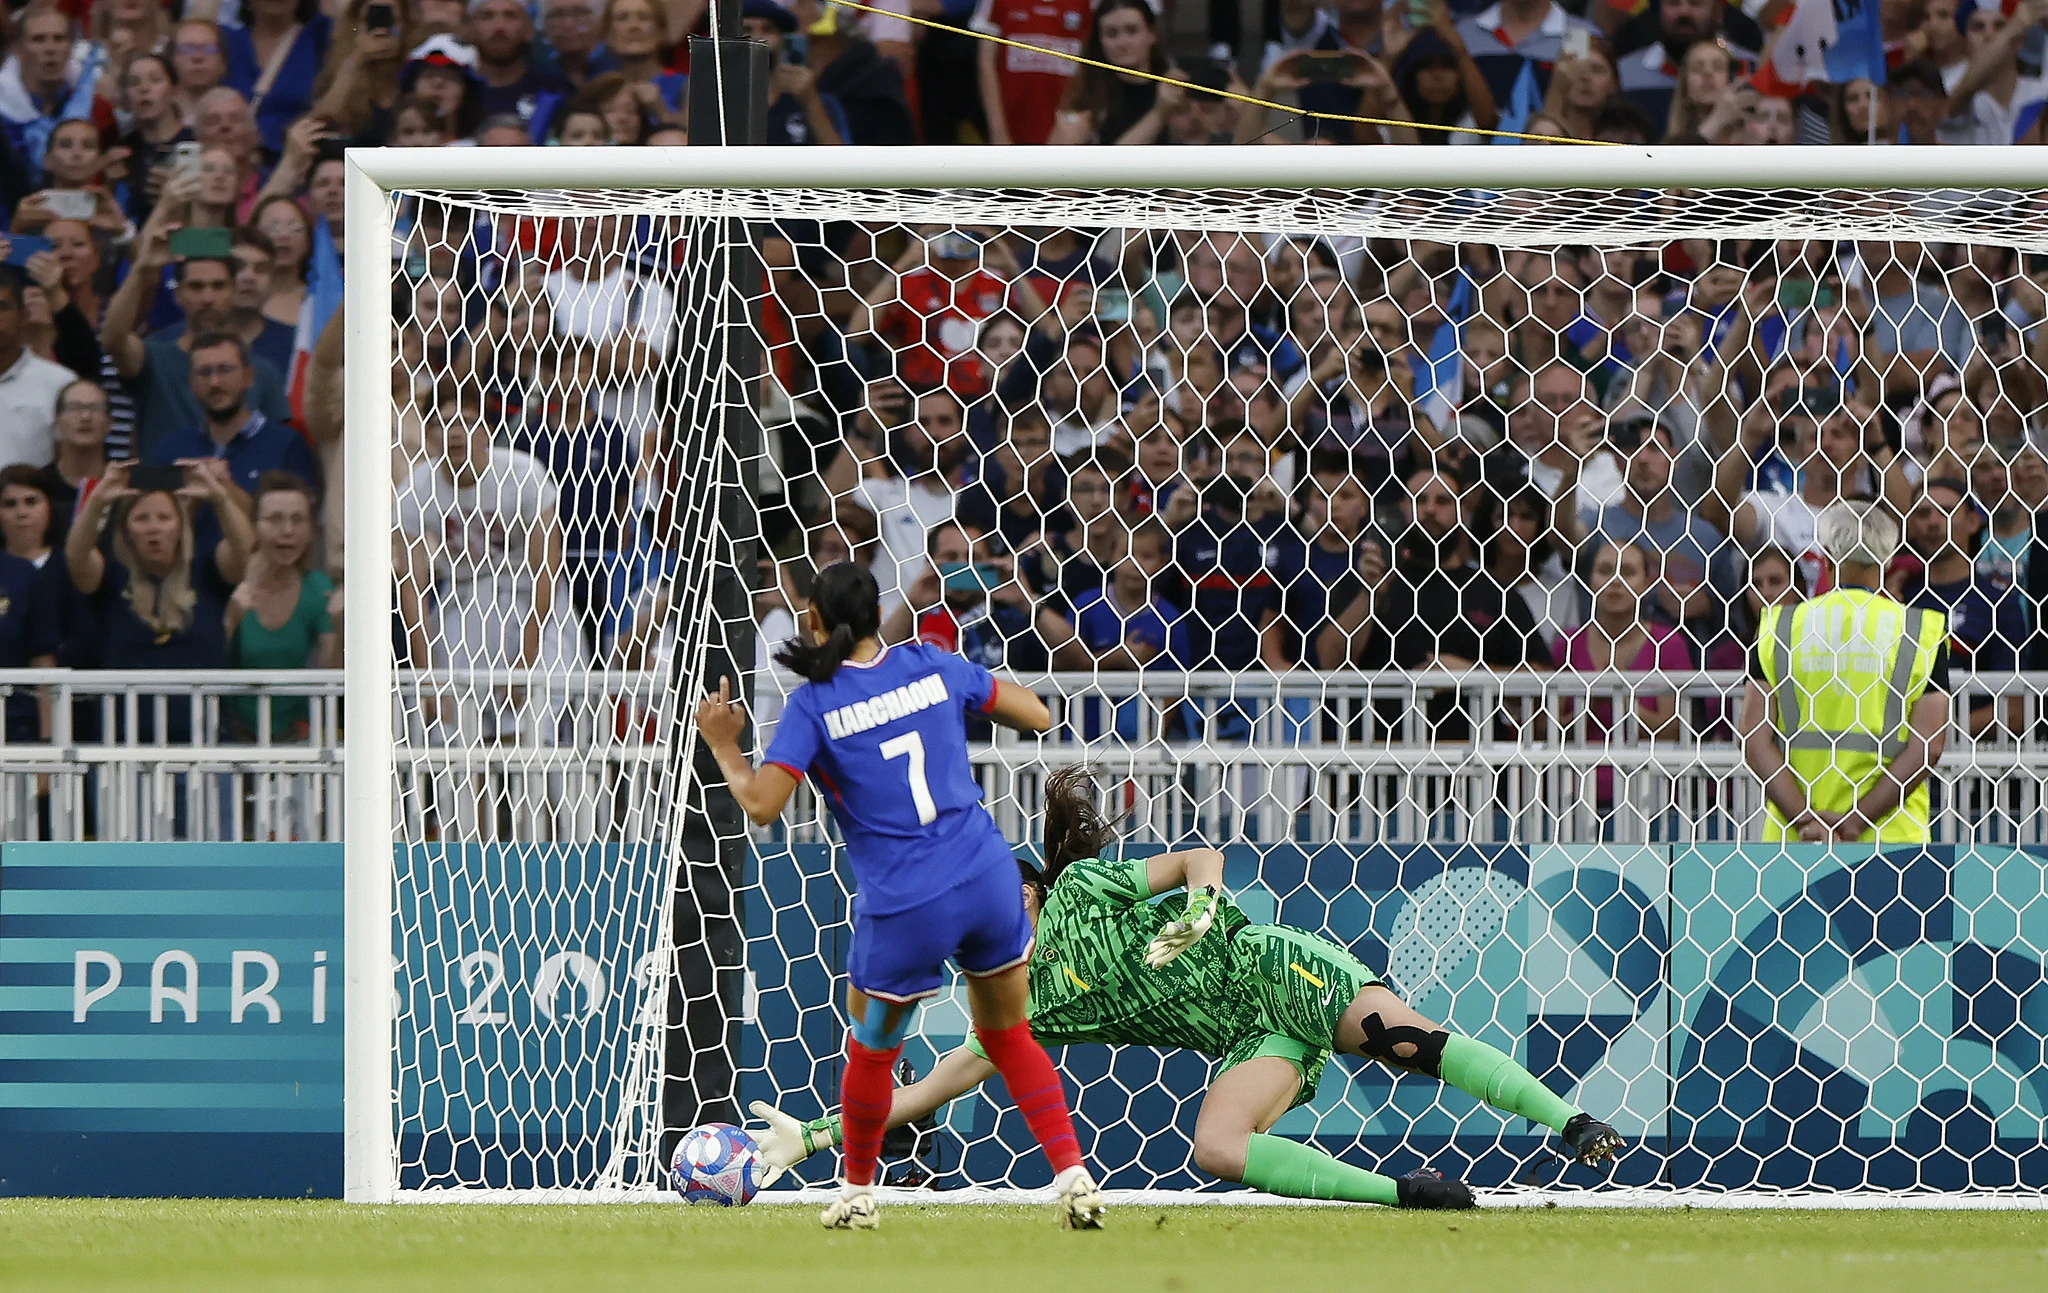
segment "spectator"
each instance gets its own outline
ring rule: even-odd
[[[931,530],[926,556],[905,597],[885,618],[881,631],[884,642],[918,641],[957,653],[985,667],[1027,673],[1044,671],[1056,657],[1069,668],[1081,662],[1071,624],[1037,600],[1017,578],[1012,557],[995,553],[982,535],[950,521]]]
[[[1508,600],[1520,600],[1531,618],[1546,655],[1554,650],[1565,632],[1584,622],[1577,580],[1566,570],[1563,558],[1551,542],[1551,503],[1534,486],[1526,486],[1500,503],[1501,521],[1484,553],[1484,567]]]
[[[1626,487],[1618,501],[1587,517],[1590,534],[1610,544],[1637,547],[1646,555],[1656,554],[1650,573],[1652,584],[1643,613],[1661,616],[1673,624],[1688,624],[1708,615],[1717,597],[1714,576],[1720,568],[1715,555],[1723,550],[1724,536],[1683,504],[1673,489],[1674,444],[1670,429],[1659,421],[1614,428],[1609,435],[1627,454]]]
[[[256,122],[264,147],[274,152],[282,148],[286,129],[312,107],[314,87],[326,60],[332,37],[332,20],[320,10],[319,0],[248,0],[243,28],[227,27],[220,33],[240,88],[248,90]]]
[[[1597,127],[1598,115],[1619,90],[1620,74],[1611,55],[1604,48],[1594,45],[1585,54],[1561,56],[1554,67],[1544,105],[1545,114],[1557,120],[1572,137],[1584,139],[1592,138]]]
[[[977,71],[981,104],[987,120],[989,143],[1000,146],[1045,144],[1055,127],[1055,115],[1077,66],[1056,54],[1082,54],[1092,30],[1092,7],[1088,0],[1054,0],[1049,4],[1032,4],[1017,0],[979,0],[972,21],[974,30],[1031,47],[1003,46],[990,41],[977,41]]]
[[[1968,144],[2004,146],[2016,143],[2025,110],[2048,99],[2048,82],[2037,65],[2028,75],[2021,75],[2018,55],[2028,32],[2048,22],[2048,0],[2019,0],[2007,18],[1999,6],[1979,4],[1970,16],[1973,33],[1989,26],[1988,36],[1975,48],[1961,76],[1953,83],[1947,105],[1950,116],[1968,118]]]
[[[236,502],[225,464],[207,460],[188,473],[187,484],[178,491],[142,491],[130,485],[131,463],[114,463],[78,510],[67,537],[65,563],[73,586],[87,601],[100,633],[100,664],[107,669],[217,669],[225,666],[224,616],[227,602],[244,576],[253,541],[246,514]],[[222,523],[218,543],[202,546],[195,537],[189,508],[200,503],[211,505]],[[184,744],[192,739],[191,708],[187,698],[173,697],[168,708],[168,741]],[[142,703],[139,740],[155,740],[155,704]],[[103,528],[111,534],[103,553],[99,540]]]
[[[918,229],[889,272],[880,277],[854,311],[848,335],[856,344],[869,335],[879,336],[902,379],[917,388],[947,387],[962,397],[978,396],[988,389],[989,372],[971,344],[977,324],[1013,303],[1026,319],[1046,314],[1045,304],[1002,238],[983,242],[974,234],[928,226]],[[985,253],[991,268],[981,267]]]
[[[1417,141],[1423,144],[1470,144],[1480,142],[1476,137],[1455,132],[1476,129],[1491,130],[1499,125],[1499,112],[1493,92],[1458,32],[1457,23],[1442,0],[1430,0],[1431,24],[1407,37],[1408,27],[1398,24],[1391,29],[1387,56],[1394,59],[1392,77],[1410,114],[1419,122],[1452,129],[1417,129]]]
[[[398,0],[348,0],[346,10],[335,28],[330,52],[315,88],[315,104],[309,115],[366,146],[381,143],[390,131],[391,113],[401,93],[400,78],[405,56],[420,37],[411,6]],[[392,26],[372,28],[366,21],[371,4],[392,15]]]
[[[635,223],[629,217],[611,216],[566,222],[566,237],[558,248],[560,267],[547,275],[544,282],[554,332],[595,346],[597,371],[602,374],[595,411],[636,439],[661,433],[658,422],[664,397],[658,375],[674,343],[675,299],[670,291],[637,264],[638,243]]]
[[[1361,578],[1330,598],[1337,612],[1316,637],[1317,654],[1324,669],[1345,667],[1467,670],[1477,667],[1514,668],[1538,662],[1540,637],[1523,599],[1507,600],[1478,563],[1478,549],[1463,518],[1458,486],[1453,478],[1431,467],[1413,473],[1400,509],[1410,528],[1394,547],[1393,561],[1375,563],[1376,580]]]
[[[872,515],[882,548],[873,566],[884,607],[892,607],[904,597],[924,564],[930,530],[954,515],[954,484],[968,452],[960,402],[946,391],[935,391],[917,400],[914,420],[891,432],[882,456],[874,461],[884,472],[861,480],[844,503]]]
[[[13,266],[0,266],[0,462],[38,467],[49,463],[54,455],[53,412],[58,394],[77,374],[32,352],[25,343],[24,281]]]
[[[540,359],[539,384],[551,398],[527,405],[525,425],[512,437],[511,444],[547,469],[556,489],[558,520],[562,531],[564,578],[592,659],[608,658],[631,599],[627,565],[632,549],[629,533],[635,455],[625,431],[596,412],[597,354],[592,346],[570,342]]]
[[[1986,527],[1983,515],[1969,500],[1967,481],[1944,477],[1929,480],[1907,518],[1906,537],[1910,553],[1922,564],[1919,570],[1894,571],[1889,577],[1894,597],[1907,605],[1941,612],[1947,616],[1952,662],[1965,673],[2009,673],[2019,669],[2019,651],[2028,636],[2024,594],[1999,575],[1976,572],[1973,563]],[[1980,736],[1995,720],[1997,710],[1988,694],[1971,697],[1971,733]]]
[[[1742,7],[1729,6],[1722,0],[1661,0],[1617,24],[1612,40],[1620,70],[1622,92],[1649,120],[1661,124],[1668,119],[1680,72],[1694,44],[1721,42],[1736,61],[1754,65],[1765,42],[1761,29]],[[1594,11],[1602,22],[1620,18],[1622,11],[1611,9]]]
[[[1816,546],[1816,518],[1822,509],[1837,501],[1878,498],[1883,478],[1864,450],[1866,420],[1874,420],[1866,406],[1844,404],[1825,411],[1809,402],[1800,414],[1785,419],[1792,439],[1787,451],[1800,470],[1770,482],[1759,473],[1754,485],[1736,501],[1745,478],[1770,448],[1773,418],[1744,419],[1740,447],[1721,458],[1714,489],[1732,517],[1731,534],[1746,547],[1775,546],[1792,554],[1802,562],[1804,582],[1810,593],[1826,591],[1822,557]]]
[[[120,83],[129,126],[119,143],[129,151],[127,215],[138,224],[145,222],[171,175],[171,151],[177,143],[192,141],[194,134],[184,120],[172,62],[160,53],[140,53],[129,63]],[[146,4],[151,13],[163,12],[152,1]]]
[[[1942,69],[1930,60],[1919,58],[1888,72],[1886,90],[1895,106],[1899,123],[1897,141],[1902,144],[1929,146],[1943,143],[1941,132],[1947,111],[1947,93]]]
[[[846,144],[849,132],[843,110],[835,98],[819,92],[813,70],[786,57],[785,38],[796,31],[795,15],[772,0],[745,0],[743,23],[748,37],[767,45],[772,69],[766,120],[766,142],[771,145]]]
[[[1939,371],[1962,375],[1976,343],[1970,322],[1944,287],[1920,281],[1921,269],[1936,269],[1921,243],[1864,241],[1855,245],[1875,305],[1869,329],[1879,354],[1896,358],[1882,363],[1886,397],[1920,394]]]
[[[1531,376],[1528,397],[1513,407],[1508,418],[1508,442],[1489,456],[1485,473],[1495,497],[1507,497],[1525,483],[1532,484],[1553,504],[1552,539],[1560,548],[1575,549],[1583,532],[1582,513],[1595,512],[1620,498],[1624,488],[1621,470],[1610,452],[1601,447],[1601,416],[1589,400],[1585,376],[1561,359],[1544,365]]]
[[[568,147],[608,146],[616,142],[612,137],[612,127],[601,112],[570,106],[556,115],[553,142]]]
[[[1174,563],[1179,583],[1188,589],[1189,632],[1188,667],[1197,670],[1245,670],[1259,663],[1261,638],[1280,611],[1280,597],[1273,570],[1278,555],[1276,538],[1285,522],[1285,502],[1268,474],[1266,450],[1254,436],[1241,432],[1224,445],[1223,471],[1198,490],[1176,490],[1163,518],[1175,532]]]
[[[568,100],[562,111],[596,112],[605,122],[610,142],[620,145],[642,144],[654,129],[680,124],[685,115],[670,110],[654,85],[648,81],[630,82],[620,73],[610,72],[593,79]]]
[[[579,90],[594,78],[615,69],[615,60],[601,44],[599,36],[599,14],[602,7],[591,0],[544,0],[541,6],[542,31],[553,59],[552,70],[570,90]]]
[[[11,55],[0,71],[0,127],[10,148],[28,170],[31,184],[40,187],[46,148],[57,125],[70,118],[86,118],[105,135],[114,130],[115,117],[112,105],[97,92],[98,74],[96,63],[81,61],[91,72],[73,70],[74,26],[72,18],[55,4],[36,0],[15,19]]]
[[[104,74],[113,85],[125,86],[128,72],[140,58],[163,57],[161,52],[171,43],[173,19],[167,9],[153,0],[113,0],[109,3],[92,5],[91,36],[105,51],[107,62]],[[131,111],[134,105],[119,97],[120,104]]]
[[[457,137],[452,118],[445,114],[439,105],[415,94],[401,97],[394,108],[394,123],[391,144],[396,147],[445,147]]]
[[[193,394],[191,343],[198,336],[234,332],[236,304],[233,260],[222,258],[190,258],[177,262],[175,299],[186,321],[186,331],[171,341],[141,338],[137,326],[154,281],[170,262],[167,230],[155,223],[142,234],[134,268],[108,305],[101,327],[101,343],[121,375],[139,386],[136,456],[157,462],[156,447],[167,438],[202,425],[205,416]],[[254,356],[252,405],[266,420],[282,424],[290,417],[282,376],[265,360]]]
[[[1592,613],[1585,627],[1571,630],[1553,648],[1552,659],[1560,669],[1584,675],[1603,675],[1614,671],[1658,674],[1687,673],[1695,666],[1691,652],[1678,629],[1653,622],[1647,615],[1655,577],[1647,551],[1633,543],[1602,542],[1597,546],[1591,569]],[[1631,744],[1676,735],[1679,726],[1675,693],[1644,693],[1652,684],[1634,684],[1626,689],[1635,702],[1636,727],[1618,732],[1613,698],[1588,698],[1585,738],[1588,745],[1605,745],[1618,734]],[[1600,813],[1611,813],[1616,806],[1615,771],[1604,764],[1595,771],[1596,801]]]
[[[1084,64],[1068,81],[1047,143],[1143,145],[1161,141],[1166,117],[1179,102],[1184,91],[1155,81],[1108,72]],[[1158,36],[1157,19],[1146,0],[1099,0],[1083,45],[1083,55],[1095,63],[1178,77]]]
[[[1080,646],[1089,653],[1091,666],[1098,670],[1187,668],[1187,629],[1180,610],[1154,590],[1168,564],[1172,538],[1156,520],[1127,531],[1119,529],[1122,554],[1112,562],[1108,579],[1099,587],[1082,594],[1075,602],[1075,632]],[[1134,735],[1119,715],[1119,735]]]
[[[1515,85],[1525,66],[1531,70],[1538,95],[1547,95],[1553,70],[1564,53],[1568,36],[1575,42],[1588,41],[1600,35],[1592,25],[1567,13],[1555,0],[1500,0],[1496,4],[1461,19],[1457,28],[1460,39],[1471,53],[1492,92],[1496,104],[1513,102]]]
[[[111,426],[108,394],[97,382],[80,378],[61,388],[55,406],[53,461],[40,472],[45,491],[50,496],[59,531],[66,533],[79,505],[105,474],[109,460],[107,445]]]
[[[188,19],[179,23],[173,34],[172,53],[179,93],[187,120],[197,122],[203,97],[214,89],[223,87],[228,77],[229,69],[218,24],[210,20]]]
[[[38,234],[61,215],[60,205],[75,199],[91,204],[87,225],[116,242],[125,243],[133,233],[126,215],[102,182],[104,164],[98,127],[89,120],[74,118],[62,122],[51,132],[44,158],[46,188],[24,198],[14,211],[12,227],[16,234]]]
[[[1041,412],[1027,408],[1012,415],[994,450],[981,458],[978,478],[959,493],[955,513],[958,519],[982,533],[997,536],[1011,552],[1025,552],[1035,546],[1066,493],[1066,475],[1052,449],[1051,432]]]
[[[558,493],[539,462],[515,450],[490,445],[481,396],[473,383],[440,389],[426,423],[426,461],[416,466],[398,495],[396,544],[398,621],[414,666],[440,671],[534,669],[558,676],[581,670],[586,658],[563,585],[564,541],[557,513]],[[421,719],[466,741],[511,739],[523,723],[532,737],[550,745],[561,739],[562,698],[558,693],[530,699],[523,690],[457,683],[450,696],[422,693]]]
[[[1876,143],[1894,143],[1897,129],[1891,117],[1890,101],[1884,89],[1863,78],[1856,78],[1835,86],[1831,96],[1829,118],[1830,142],[1837,146]]]
[[[45,470],[17,463],[0,469],[0,545],[8,555],[41,570],[51,553],[57,534],[55,505],[45,480]]]
[[[603,37],[605,45],[627,83],[652,83],[672,112],[680,110],[685,78],[667,71],[661,60],[670,41],[665,12],[654,0],[609,0],[603,14]]]
[[[406,98],[415,98],[434,106],[456,137],[469,136],[483,118],[484,84],[479,73],[477,50],[446,33],[430,37],[410,52],[398,78],[398,88]],[[393,102],[394,121],[404,98]]]
[[[15,552],[18,531],[28,531],[28,498],[37,492],[31,487],[12,483],[18,472],[26,470],[17,466],[0,470],[0,530],[5,532],[7,551],[0,551],[0,670],[27,668],[52,654],[52,627],[42,609],[43,575],[37,563]],[[35,688],[17,685],[9,687],[0,715],[6,745],[47,741],[49,732],[44,705]],[[44,530],[44,554],[47,558],[47,525]]]
[[[1331,615],[1331,596],[1351,576],[1369,584],[1375,580],[1374,565],[1384,569],[1386,555],[1378,543],[1364,536],[1371,509],[1367,494],[1343,458],[1326,458],[1308,474],[1305,493],[1306,500],[1299,533],[1284,531],[1273,577],[1279,588],[1279,614],[1265,626],[1261,644],[1261,662],[1276,673],[1304,665],[1315,666],[1315,638]]]
[[[204,461],[222,461],[227,467],[226,482],[221,486],[245,512],[261,476],[280,469],[317,485],[320,468],[306,439],[282,420],[273,421],[249,403],[256,380],[253,357],[247,344],[235,333],[204,332],[190,339],[190,393],[203,418],[159,438],[145,457],[146,461],[189,468]],[[214,539],[219,517],[199,511],[194,518],[202,544]]]
[[[1744,563],[1746,574],[1740,594],[1726,604],[1724,628],[1709,638],[1703,655],[1704,667],[1710,671],[1731,672],[1746,669],[1765,607],[1795,604],[1807,595],[1799,565],[1784,549],[1765,546],[1748,554]]]
[[[1737,143],[1757,94],[1746,82],[1736,83],[1737,68],[1733,54],[1720,42],[1695,41],[1680,62],[1669,115],[1663,137],[1666,142],[1695,136],[1707,143],[1718,145]]]
[[[314,238],[312,224],[299,204],[287,196],[275,195],[261,200],[251,212],[248,226],[268,240],[272,251],[270,280],[259,310],[265,322],[291,329],[295,335],[308,304],[308,270]]]
[[[816,71],[818,91],[839,101],[847,128],[846,142],[862,145],[908,145],[921,141],[906,86],[903,60],[887,52],[855,25],[828,16],[837,12],[826,7],[827,19],[808,28],[809,65]],[[920,89],[925,98],[945,98],[928,78]],[[963,76],[957,80],[960,98],[974,91]],[[956,19],[964,19],[969,8],[956,4]],[[927,43],[938,33],[926,28],[922,38]],[[933,132],[933,141],[937,143],[941,132]]]
[[[1074,607],[1083,594],[1101,587],[1113,563],[1121,557],[1122,536],[1128,533],[1128,522],[1114,510],[1110,483],[1100,467],[1090,461],[1077,461],[1066,474],[1066,507],[1048,518],[1042,546],[1027,562],[1033,587],[1056,588],[1062,599],[1062,609]]]
[[[1404,388],[1378,341],[1369,331],[1349,347],[1332,346],[1306,380],[1296,388],[1292,404],[1293,420],[1304,427],[1303,438],[1310,452],[1347,457],[1369,493],[1377,495],[1404,478],[1413,467],[1417,427],[1411,416],[1411,390]]]
[[[483,82],[481,110],[484,115],[514,114],[531,127],[537,121],[545,125],[555,103],[567,95],[567,86],[555,76],[535,66],[531,57],[535,33],[528,7],[519,0],[474,0],[469,9],[469,30],[473,38],[478,59],[477,72]]]
[[[329,575],[314,566],[318,537],[315,500],[307,483],[286,471],[265,472],[253,490],[253,544],[244,575],[229,597],[225,614],[227,665],[233,668],[272,670],[339,667],[342,600]],[[284,696],[271,700],[270,740],[304,741],[309,736],[310,708],[307,698]],[[259,706],[255,697],[235,697],[227,712],[229,730],[236,740],[254,740],[259,727]]]
[[[253,356],[263,359],[280,374],[292,371],[298,327],[269,319],[264,312],[274,282],[275,248],[266,236],[249,225],[233,230],[230,246],[234,280],[233,302],[227,330],[243,340]],[[184,334],[183,323],[152,331],[153,340],[174,341]]]

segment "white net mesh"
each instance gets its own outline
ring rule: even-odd
[[[972,731],[987,806],[1020,849],[1033,841],[1046,771],[1091,762],[1133,853],[1197,840],[1229,846],[1228,885],[1252,920],[1295,924],[1348,947],[1424,1014],[1500,1047],[1631,1141],[1614,1182],[1680,1188],[2017,1190],[2048,1184],[2043,776],[2035,517],[2048,502],[2040,413],[2048,393],[2048,209],[2037,195],[1987,192],[786,191],[400,193],[392,272],[398,609],[399,1170],[402,1188],[657,1186],[673,1135],[761,1098],[808,1118],[836,1100],[849,891],[828,814],[808,788],[774,829],[745,830],[684,721],[698,691],[741,678],[763,747],[793,679],[767,663],[816,567],[849,557],[870,564],[885,595],[885,637],[953,648],[1040,691],[1056,719],[1043,742]],[[1779,844],[1737,734],[1749,674],[1794,752],[1842,760],[1867,728],[1887,769],[1907,758],[1904,711],[1930,686],[1951,697],[1947,755],[1924,800],[1933,847]],[[1558,1180],[1541,1132],[1431,1080],[1332,1062],[1316,1095],[1275,1129],[1394,1172],[1425,1162],[1484,1186]],[[1202,1055],[1085,1046],[1062,1055],[1091,1160],[1114,1187],[1196,1189],[1188,1139],[1211,1066]],[[1878,572],[1885,592],[1949,618],[1914,651],[1894,619],[1854,621],[1832,685],[1757,657],[1760,621],[1838,585],[1815,526],[1831,503],[1869,499],[1903,521],[1904,545]],[[1033,1187],[1046,1173],[1014,1111],[977,1094],[888,1154],[900,1180]],[[908,1057],[921,1071],[969,1031],[958,992],[924,1009]]]

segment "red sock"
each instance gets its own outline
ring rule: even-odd
[[[902,1047],[876,1052],[849,1036],[847,1062],[842,1081],[841,1104],[841,1135],[845,1182],[855,1185],[874,1185],[879,1154],[892,1101],[894,1081],[893,1069]]]
[[[977,1027],[975,1032],[990,1060],[1000,1072],[1019,1111],[1046,1154],[1056,1174],[1083,1161],[1061,1082],[1044,1049],[1034,1040],[1028,1020],[1002,1031]]]

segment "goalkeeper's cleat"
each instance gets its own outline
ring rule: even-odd
[[[840,1196],[826,1207],[821,1214],[821,1223],[826,1229],[843,1230],[876,1230],[879,1225],[879,1211],[871,1186],[849,1186],[845,1186]]]
[[[1063,1229],[1096,1230],[1103,1228],[1106,1206],[1101,1190],[1085,1168],[1077,1166],[1064,1170],[1055,1180],[1058,1214]]]
[[[1613,1127],[1583,1112],[1569,1119],[1560,1134],[1575,1160],[1581,1164],[1590,1166],[1614,1158],[1623,1147],[1623,1140]]]
[[[1461,1181],[1444,1177],[1440,1172],[1424,1166],[1397,1178],[1397,1206],[1404,1209],[1441,1210],[1460,1210],[1477,1208],[1477,1203],[1469,1187]]]

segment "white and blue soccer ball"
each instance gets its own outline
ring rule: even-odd
[[[725,1123],[712,1123],[692,1129],[678,1142],[671,1161],[671,1184],[687,1203],[732,1207],[747,1204],[758,1191],[762,1170],[760,1151],[753,1137],[740,1127]]]

